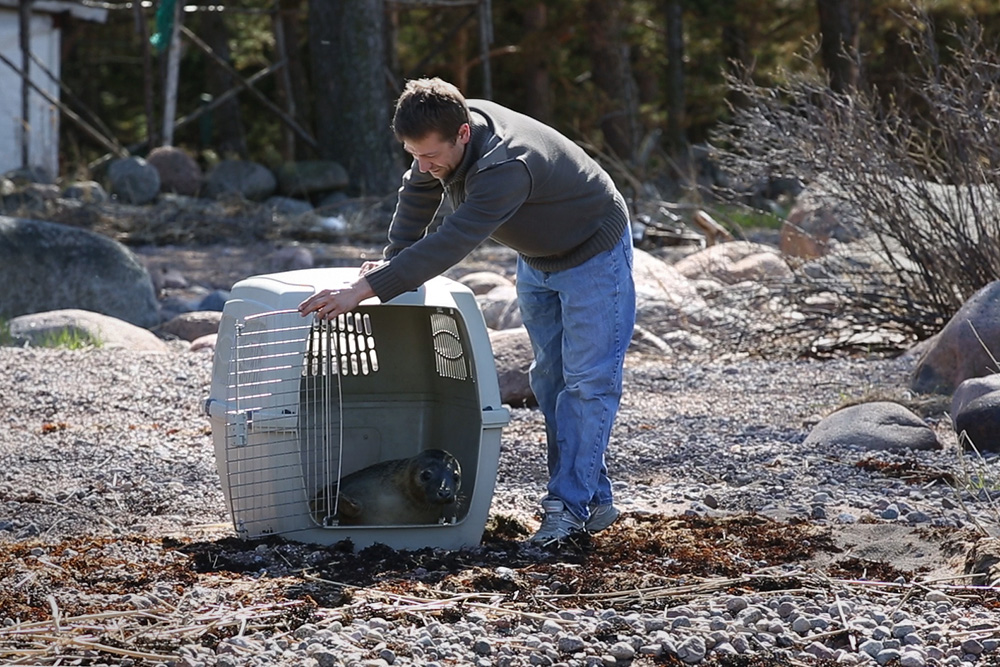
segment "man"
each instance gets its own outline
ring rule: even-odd
[[[397,103],[392,130],[414,162],[404,175],[384,252],[385,262],[364,264],[359,279],[346,289],[320,291],[298,306],[301,313],[331,318],[354,309],[362,300],[377,295],[383,302],[415,288],[459,262],[489,237],[519,252],[516,283],[520,311],[534,350],[529,382],[545,418],[550,479],[542,506],[545,515],[533,541],[545,544],[561,540],[578,531],[601,531],[618,518],[605,463],[605,452],[621,398],[623,361],[633,330],[635,314],[631,234],[627,205],[608,174],[576,144],[538,121],[489,101],[465,99],[455,86],[436,78],[409,81]],[[426,232],[446,194],[455,209],[432,234]]]

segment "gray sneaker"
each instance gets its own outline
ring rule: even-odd
[[[592,505],[590,508],[590,515],[584,525],[585,530],[591,533],[597,533],[607,528],[615,522],[620,517],[620,510],[612,504],[604,505]]]
[[[575,533],[585,530],[584,522],[566,509],[562,500],[552,498],[541,501],[544,514],[540,528],[530,539],[530,541],[546,545],[563,540]]]

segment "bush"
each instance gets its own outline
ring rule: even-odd
[[[852,210],[862,213],[859,223],[889,263],[891,279],[873,274],[855,276],[857,306],[872,307],[863,296],[875,290],[877,315],[898,317],[890,302],[903,301],[918,339],[928,336],[982,286],[1000,277],[1000,141],[1000,60],[996,46],[985,44],[979,24],[950,27],[943,40],[952,46],[938,50],[934,27],[924,15],[909,16],[909,44],[915,74],[901,74],[898,85],[892,92],[862,87],[847,94],[835,94],[816,71],[788,76],[786,84],[766,88],[755,85],[748,74],[731,77],[729,84],[746,105],[733,110],[732,118],[714,135],[713,142],[723,166],[735,173],[773,173],[776,169],[812,183],[822,182]]]

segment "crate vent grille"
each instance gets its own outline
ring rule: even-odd
[[[467,364],[457,322],[453,316],[446,314],[436,313],[431,316],[432,337],[435,355],[436,367],[439,376],[459,380],[466,380],[469,376]]]

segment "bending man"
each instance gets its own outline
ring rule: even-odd
[[[604,456],[622,395],[622,371],[635,320],[631,233],[627,205],[608,174],[578,146],[547,125],[487,100],[466,100],[454,86],[439,79],[421,79],[408,82],[394,109],[393,132],[414,161],[403,177],[382,263],[366,263],[358,280],[346,289],[322,290],[299,305],[300,312],[330,318],[354,309],[361,301],[374,295],[384,302],[417,287],[460,261],[489,237],[519,252],[516,285],[520,311],[535,354],[529,381],[546,421],[548,481],[541,526],[531,540],[542,543],[558,542],[578,531],[598,532],[618,518]],[[454,208],[433,233],[426,231],[446,195]]]

